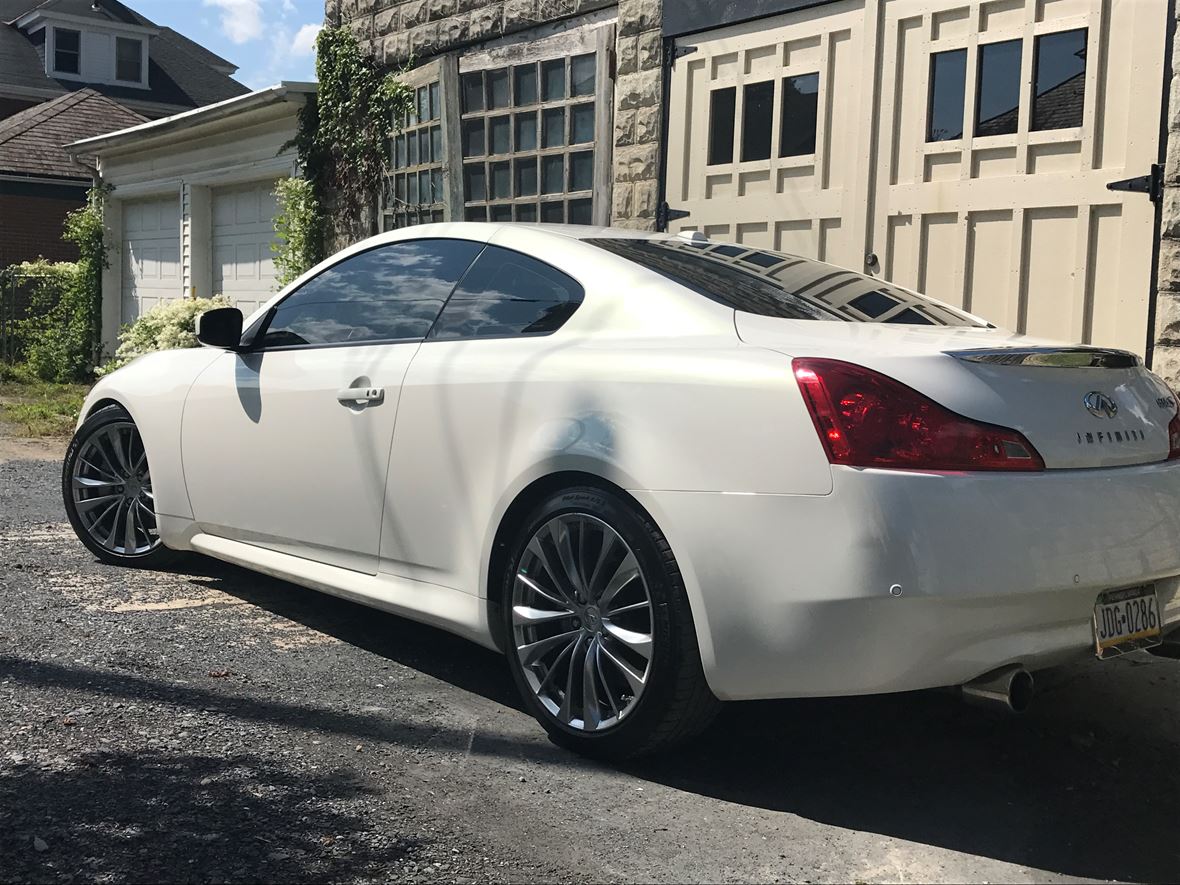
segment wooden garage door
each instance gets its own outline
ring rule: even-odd
[[[1163,0],[1121,3],[1098,0],[997,0],[970,3],[922,0],[882,0],[868,3],[837,3],[683,39],[695,51],[678,60],[672,80],[668,202],[692,213],[674,226],[815,256],[920,289],[1009,328],[1054,338],[1089,341],[1143,352],[1146,342],[1154,209],[1146,194],[1107,190],[1107,183],[1146,174],[1157,158],[1167,11]],[[714,145],[730,137],[732,157]]]
[[[214,190],[212,196],[213,236],[213,291],[227,297],[247,315],[268,299],[275,289],[275,271],[271,244],[276,241],[273,224],[277,208],[273,180]]]
[[[123,207],[121,322],[128,323],[160,303],[178,299],[183,296],[180,268],[180,225],[179,196],[126,202]]]

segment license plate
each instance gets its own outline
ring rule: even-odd
[[[1162,623],[1154,585],[1144,585],[1136,587],[1106,591],[1099,595],[1095,605],[1093,625],[1097,657],[1103,660],[1129,651],[1151,647],[1161,643]]]

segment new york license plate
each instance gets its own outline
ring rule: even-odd
[[[1094,608],[1094,619],[1093,624],[1097,656],[1102,659],[1116,656],[1132,650],[1147,648],[1160,644],[1162,623],[1155,589],[1152,584],[1135,587],[1106,591],[1099,595]]]

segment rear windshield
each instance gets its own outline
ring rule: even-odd
[[[584,241],[627,259],[734,310],[768,317],[945,326],[985,326],[971,317],[945,305],[877,279],[807,258],[724,243],[671,239],[590,238]]]

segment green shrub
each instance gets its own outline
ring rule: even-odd
[[[283,178],[277,182],[275,192],[280,210],[273,223],[279,243],[273,243],[271,247],[275,257],[276,275],[276,288],[281,289],[321,261],[323,237],[322,219],[313,184],[305,179]]]
[[[198,346],[195,331],[196,318],[202,313],[214,308],[231,306],[222,295],[211,298],[177,300],[159,305],[141,316],[132,323],[124,327],[119,337],[120,342],[114,359],[100,369],[100,374],[106,374],[147,353],[171,349],[190,348]]]

